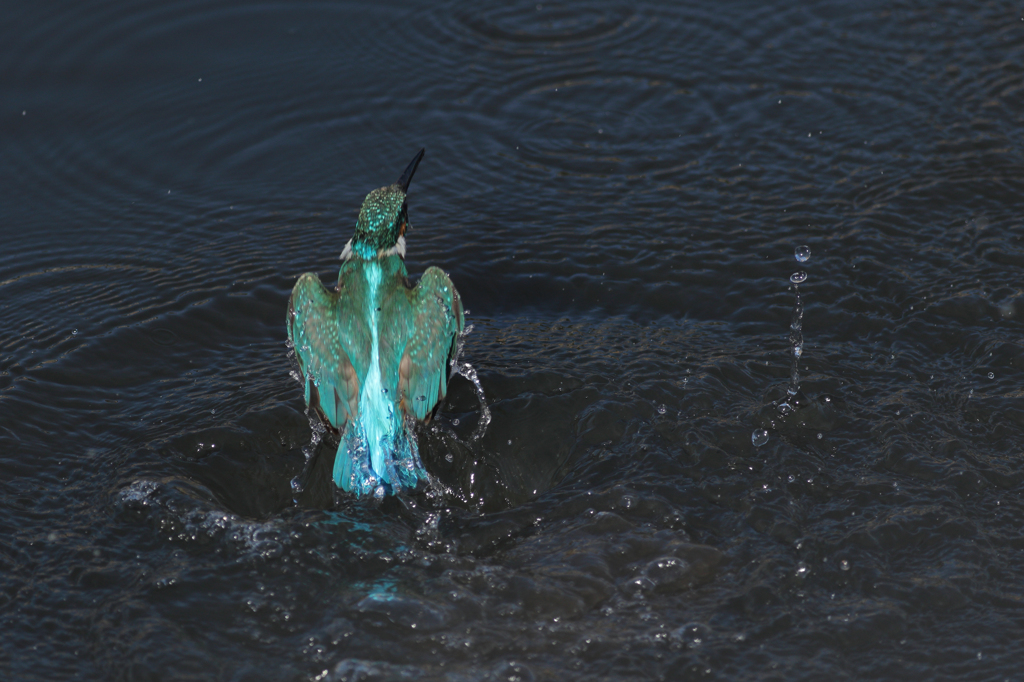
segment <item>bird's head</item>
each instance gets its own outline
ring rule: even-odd
[[[356,255],[362,258],[367,259],[396,254],[404,258],[405,252],[404,234],[409,225],[406,196],[409,184],[426,150],[421,149],[416,155],[398,180],[393,184],[372,191],[366,196],[360,210],[355,231],[352,238],[346,246],[341,256],[344,261]]]

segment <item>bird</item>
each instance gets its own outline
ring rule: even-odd
[[[428,267],[414,287],[410,283],[404,261],[406,250],[405,234],[409,226],[407,199],[408,186],[426,150],[420,149],[396,182],[369,192],[362,203],[352,237],[343,248],[337,286],[329,291],[314,272],[300,275],[289,298],[286,320],[288,337],[298,363],[307,407],[340,436],[331,477],[337,487],[358,497],[377,497],[413,490],[430,479],[418,453],[415,424],[429,422],[443,402],[465,324],[462,300],[448,275],[438,267]]]

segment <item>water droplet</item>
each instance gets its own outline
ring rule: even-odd
[[[458,418],[454,418],[456,419],[453,419],[453,425],[457,426],[460,424],[460,420]]]
[[[817,435],[817,439],[821,440],[823,438],[823,434],[822,433],[818,433]]]
[[[666,405],[662,404],[657,409],[658,413],[661,414],[665,414],[667,411]]]
[[[751,438],[752,444],[756,447],[760,447],[766,444],[770,438],[767,430],[761,429],[757,429],[752,434]]]
[[[794,273],[790,277],[790,281],[794,284],[799,284],[804,282],[807,278],[807,274],[803,271],[799,271]]]
[[[840,569],[843,571],[849,571],[850,569],[850,565],[848,560],[844,559],[840,561]]]
[[[74,329],[72,332],[73,335],[77,335],[78,331],[77,329]]]
[[[987,376],[988,376],[989,379],[994,379],[995,377],[995,376],[994,372],[989,372]]]
[[[472,331],[472,325],[468,326],[460,337],[456,352],[456,358],[452,364],[453,371],[459,374],[473,383],[475,388],[480,406],[480,417],[471,440],[475,442],[481,439],[492,419],[490,411],[487,405],[483,389],[475,368],[468,362],[460,363],[458,357],[462,350],[465,335]]]
[[[454,458],[453,457],[452,453],[448,452],[445,456],[445,460],[448,462],[452,462]]]
[[[215,408],[211,409],[210,412],[211,414],[215,414],[216,410]]]
[[[808,245],[802,245],[797,247],[796,248],[794,254],[797,261],[801,263],[805,263],[810,259],[811,255],[811,251]]]

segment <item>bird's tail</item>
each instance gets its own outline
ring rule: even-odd
[[[382,436],[376,448],[371,445],[359,420],[354,418],[347,423],[339,444],[333,470],[333,478],[336,485],[347,492],[351,492],[360,497],[370,495],[377,497],[417,487],[420,481],[427,481],[427,474],[420,459],[415,435],[408,425],[396,429],[394,433]]]

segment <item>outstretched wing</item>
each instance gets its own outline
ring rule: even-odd
[[[343,288],[337,292],[328,291],[315,274],[307,273],[300,277],[293,289],[289,302],[287,321],[288,336],[293,345],[305,385],[305,398],[308,406],[319,411],[331,426],[341,431],[349,419],[357,414],[360,385],[359,377],[365,375],[369,355],[370,333],[358,315],[349,314],[350,300]]]
[[[440,268],[432,267],[427,269],[417,286],[408,291],[412,322],[398,368],[398,388],[401,406],[404,412],[420,421],[429,419],[436,407],[445,397],[450,363],[456,350],[458,339],[464,328],[464,317],[460,297],[448,276]]]

